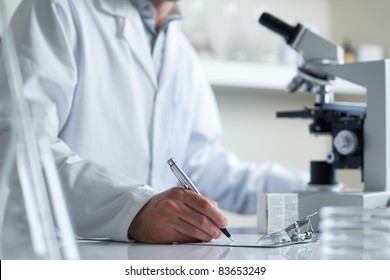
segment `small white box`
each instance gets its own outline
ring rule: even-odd
[[[258,232],[263,234],[267,234],[272,232],[279,231],[298,220],[298,195],[295,193],[281,193],[269,194],[259,193],[257,196],[257,222]]]

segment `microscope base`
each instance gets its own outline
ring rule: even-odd
[[[322,207],[327,206],[355,206],[367,208],[389,207],[390,199],[390,192],[347,192],[317,191],[307,191],[303,192],[298,192],[299,212],[299,217],[304,217],[315,212],[319,212]],[[311,218],[314,230],[319,232],[319,226],[318,228],[320,218],[319,214]]]

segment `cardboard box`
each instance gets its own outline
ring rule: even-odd
[[[257,196],[257,222],[258,232],[263,234],[267,234],[272,232],[279,231],[298,220],[298,195],[295,193],[288,193],[284,194],[280,193],[271,194],[259,193]]]

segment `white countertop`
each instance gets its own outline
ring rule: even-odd
[[[130,243],[106,241],[80,241],[78,244],[82,259],[95,260],[107,259],[108,260],[203,260],[298,260],[321,259],[319,242],[300,244],[276,248],[251,248],[235,247],[194,245],[184,244],[175,244],[161,245],[138,243]],[[247,239],[253,238],[258,239],[259,236],[254,234],[234,234],[234,239]]]

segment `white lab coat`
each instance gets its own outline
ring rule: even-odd
[[[287,192],[304,188],[307,178],[305,173],[274,164],[266,163],[259,165],[240,162],[235,156],[220,145],[222,130],[216,102],[192,48],[181,31],[179,23],[175,21],[169,24],[161,76],[158,81],[146,35],[138,11],[126,0],[27,0],[20,5],[11,24],[13,29],[24,82],[24,92],[34,116],[41,124],[40,133],[45,133],[51,139],[52,147],[77,234],[82,236],[111,238],[115,240],[127,240],[127,230],[130,223],[141,207],[155,194],[178,184],[166,162],[173,156],[182,166],[205,196],[218,201],[221,208],[244,213],[254,213],[256,206],[256,192]]]

